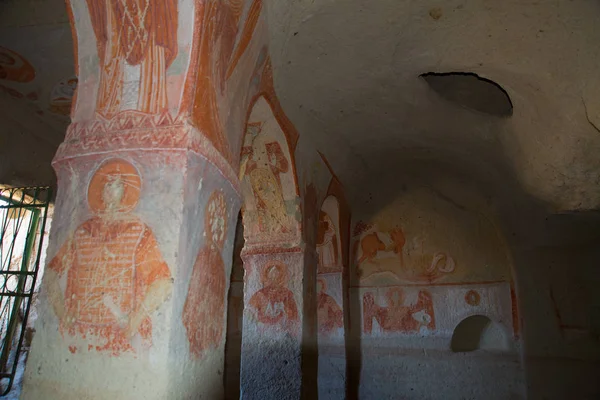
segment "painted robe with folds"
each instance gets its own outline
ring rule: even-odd
[[[256,317],[259,322],[269,325],[281,325],[288,327],[298,321],[298,312],[295,300],[292,292],[287,288],[279,286],[268,286],[255,293],[250,300],[250,305],[256,312]]]
[[[96,37],[98,54],[100,62],[100,78],[97,98],[96,111],[105,117],[110,118],[123,109],[133,109],[147,113],[160,114],[168,110],[166,72],[178,53],[177,34],[177,0],[87,0],[92,26]],[[125,69],[132,66],[139,66],[140,70],[139,84],[132,85]]]
[[[83,223],[49,264],[49,268],[61,276],[66,273],[67,281],[64,297],[67,317],[72,319],[69,328],[60,327],[63,332],[85,338],[88,343],[88,350],[108,351],[116,355],[124,351],[135,351],[132,343],[137,335],[141,341],[141,345],[146,348],[151,345],[152,327],[150,317],[145,318],[139,328],[134,338],[128,338],[126,332],[128,315],[135,311],[144,300],[148,287],[161,279],[170,279],[171,275],[168,266],[163,260],[155,238],[150,228],[135,217],[112,220],[95,217]]]
[[[190,284],[183,311],[183,322],[190,346],[190,353],[196,357],[200,357],[204,351],[218,346],[223,336],[224,326],[226,282],[224,262],[218,249],[214,244],[210,244],[200,251],[194,266],[190,280]]]

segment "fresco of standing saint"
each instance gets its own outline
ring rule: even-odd
[[[245,175],[245,179],[249,182],[255,200],[258,219],[258,225],[261,232],[286,233],[290,231],[291,219],[287,212],[286,203],[284,197],[281,176],[290,171],[290,165],[279,143],[275,141],[266,143],[262,140],[257,139],[263,124],[256,124],[249,124],[248,135],[252,138],[252,146],[247,146],[242,149],[242,170]]]
[[[178,51],[177,36],[177,23],[178,17],[177,0],[86,0],[97,45],[97,50],[100,63],[100,80],[97,97],[96,111],[107,118],[111,118],[121,110],[130,109],[160,115],[168,109],[167,92],[167,70],[176,57]],[[139,78],[130,78],[139,74]]]
[[[205,231],[207,243],[200,251],[195,262],[183,311],[183,321],[190,346],[190,354],[196,358],[200,357],[204,351],[210,348],[216,348],[220,343],[223,336],[225,316],[225,299],[226,287],[225,266],[222,256],[227,227],[227,215],[225,198],[223,192],[219,190],[212,193],[205,210]]]

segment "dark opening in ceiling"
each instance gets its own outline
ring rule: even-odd
[[[488,79],[480,77],[476,73],[462,72],[457,72],[441,73],[429,72],[420,75],[429,85],[436,92],[445,99],[456,103],[469,109],[500,117],[508,117],[512,115],[513,111],[512,103],[508,94],[499,84]]]

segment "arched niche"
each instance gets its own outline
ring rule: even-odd
[[[259,244],[284,244],[297,242],[300,235],[300,212],[296,173],[287,138],[272,108],[265,97],[261,96],[254,102],[246,127],[240,162],[240,180],[242,185],[243,203],[242,210],[246,245]]]
[[[317,235],[316,248],[318,256],[317,274],[332,273],[342,273],[342,255],[340,231],[340,217],[338,200],[333,196],[328,196],[324,201],[319,214]]]
[[[483,315],[472,315],[462,320],[455,328],[453,333],[450,347],[453,352],[471,352],[479,350],[484,350],[501,351],[509,349],[508,340],[506,333],[503,328],[488,317]]]
[[[519,324],[515,286],[512,270],[512,258],[505,238],[483,196],[467,186],[449,179],[441,190],[415,183],[408,183],[403,194],[374,213],[365,213],[365,219],[359,212],[353,227],[352,268],[350,276],[352,287],[359,287],[362,304],[363,335],[368,337],[382,336],[399,338],[405,334],[421,335],[425,326],[433,347],[436,335],[449,336],[462,319],[472,315],[485,315],[502,325],[514,341],[518,340]],[[398,323],[392,315],[400,315],[409,309],[407,320],[411,323]],[[388,300],[396,291],[404,294],[400,303]],[[420,317],[421,310],[431,316],[431,323],[424,324]]]
[[[328,196],[324,201],[319,213],[316,247],[318,257],[317,264],[317,320],[319,336],[321,343],[326,338],[343,338],[344,317],[343,312],[343,294],[341,246],[339,224],[339,204],[335,196]]]

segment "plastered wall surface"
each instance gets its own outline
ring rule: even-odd
[[[511,271],[513,267],[508,248],[483,201],[463,194],[458,196],[447,188],[443,191],[436,187],[408,184],[398,197],[377,211],[354,215],[351,250],[350,296],[354,299],[352,313],[361,337],[361,379],[359,393],[365,398],[395,398],[400,393],[407,398],[525,398],[524,376],[519,353],[518,313]],[[450,349],[455,328],[468,317],[475,315],[487,316],[498,333],[486,346],[482,341],[478,350],[468,353],[455,353]]]

